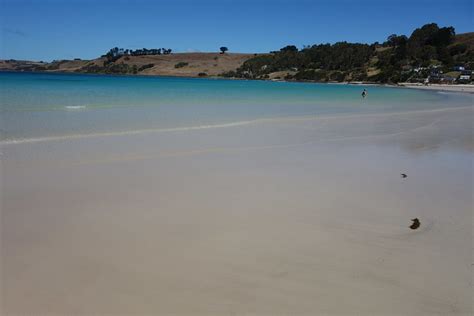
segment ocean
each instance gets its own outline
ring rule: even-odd
[[[443,108],[450,99],[450,106],[467,106],[473,101],[470,96],[378,86],[276,82],[158,77],[92,75],[78,74],[14,73],[2,72],[0,76],[0,98],[1,128],[0,141],[4,143],[25,142],[133,133],[188,130],[244,125],[259,120],[283,118],[353,114],[384,113]],[[362,88],[368,88],[368,98],[361,98]]]

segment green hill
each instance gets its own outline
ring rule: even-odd
[[[223,76],[253,79],[266,79],[277,78],[289,80],[302,80],[326,82],[331,81],[365,81],[387,83],[394,83],[410,80],[416,81],[426,77],[434,66],[440,71],[448,72],[455,66],[461,66],[471,70],[474,66],[474,33],[468,33],[456,35],[453,27],[438,27],[436,23],[431,23],[414,30],[410,36],[392,34],[388,37],[386,42],[369,44],[340,42],[333,44],[323,44],[308,46],[300,50],[294,46],[287,46],[270,54],[249,59],[235,71],[228,72]],[[278,77],[273,76],[278,73]]]

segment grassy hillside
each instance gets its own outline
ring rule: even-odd
[[[435,69],[440,73],[450,72],[455,66],[460,66],[470,69],[474,69],[474,33],[468,33],[456,35],[452,27],[439,27],[433,23],[423,26],[413,31],[410,37],[394,34],[389,36],[386,42],[369,44],[340,42],[333,44],[321,44],[304,47],[302,50],[290,45],[270,54],[258,56],[248,60],[235,71],[228,72],[223,76],[253,79],[266,79],[277,78],[289,80],[303,80],[323,82],[332,81],[363,81],[389,83],[394,83],[408,81],[422,81]]]
[[[128,56],[123,56],[112,62],[108,62],[107,58],[103,57],[92,60],[66,60],[56,61],[49,63],[22,61],[0,61],[0,70],[23,71],[71,72],[90,73],[125,74],[153,75],[194,77],[205,76],[214,76],[237,69],[247,60],[255,56],[255,54],[246,54],[228,53],[224,54],[216,53],[174,53],[176,54],[162,55]]]
[[[0,70],[7,71],[32,71],[45,70],[46,68],[47,63],[41,62],[28,61],[20,60],[0,60]]]
[[[464,44],[466,45],[468,49],[473,50],[474,48],[474,32],[471,32],[467,33],[458,34],[455,36],[455,40],[454,44]]]

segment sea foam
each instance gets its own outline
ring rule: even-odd
[[[86,106],[82,105],[78,105],[72,106],[73,105],[69,106],[65,106],[64,108],[67,110],[82,110],[86,108]]]

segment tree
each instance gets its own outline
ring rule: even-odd
[[[399,36],[395,34],[389,35],[386,42],[387,46],[396,46],[405,45],[407,41],[408,40],[406,36],[404,35]]]
[[[227,50],[228,52],[228,48],[223,46],[224,47],[220,47],[221,54],[224,54]]]
[[[287,45],[287,46],[280,49],[281,52],[298,52],[298,48],[294,45]]]

